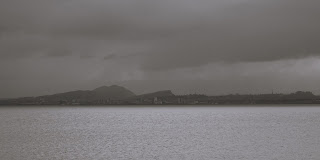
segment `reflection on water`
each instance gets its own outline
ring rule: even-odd
[[[137,107],[129,108],[91,107],[44,107],[38,108],[16,107],[0,108],[0,159],[14,159],[18,160],[25,159],[29,160],[38,159],[146,159],[218,159],[270,160],[315,159],[319,159],[320,137],[320,107],[259,107],[181,107],[141,108]]]

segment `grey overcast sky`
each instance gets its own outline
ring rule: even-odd
[[[166,89],[170,89],[177,94],[200,92],[212,95],[234,93],[268,93],[272,90],[279,92],[289,92],[297,90],[309,90],[320,94],[320,1],[314,0],[0,0],[0,97],[34,96],[81,89],[92,89],[99,86],[117,84],[122,85],[138,94]]]

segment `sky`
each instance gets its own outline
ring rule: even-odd
[[[237,93],[245,94],[278,92],[285,93],[301,90],[307,90],[320,94],[320,44],[320,1],[311,0],[160,0],[19,0],[0,0],[0,97],[5,98],[42,95],[63,92],[73,90],[90,90],[100,86],[116,84],[124,86],[138,94],[170,89],[176,94],[204,93],[210,95]]]

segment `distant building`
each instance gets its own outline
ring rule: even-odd
[[[157,98],[159,97],[154,97],[153,102],[153,104],[162,104],[162,101]]]
[[[178,104],[185,104],[185,99],[180,97],[178,99]]]

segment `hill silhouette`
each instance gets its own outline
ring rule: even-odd
[[[97,88],[92,91],[97,98],[106,98],[121,99],[135,96],[135,94],[131,91],[121,86],[113,85],[111,86],[104,86]]]
[[[0,101],[0,104],[115,104],[119,103],[119,101],[142,98],[164,97],[169,96],[175,96],[170,90],[160,91],[152,93],[140,95],[137,95],[131,91],[124,87],[116,85],[110,86],[102,86],[92,90],[80,90],[61,93],[49,95],[34,97],[26,97]]]
[[[175,95],[169,90],[165,90],[146,94],[138,95],[122,86],[113,85],[111,86],[102,86],[92,90],[80,90],[36,97],[25,97],[13,99],[8,99],[0,100],[0,105],[88,105],[127,104],[181,104],[183,105],[188,104],[192,105],[193,104],[320,104],[320,96],[316,96],[311,92],[305,91],[298,91],[294,93],[286,94],[266,94],[244,95],[235,94],[215,96],[208,96],[199,94],[185,95]]]
[[[81,90],[68,92],[55,94],[51,95],[42,96],[38,97],[43,99],[46,101],[57,101],[61,100],[68,101],[91,101],[105,99],[122,99],[135,96],[135,94],[131,91],[123,87],[115,85],[111,85],[113,86],[104,86],[97,88],[93,90]]]
[[[176,96],[170,91],[172,90],[166,90],[162,91],[159,91],[151,93],[139,95],[134,98],[148,98],[159,97],[163,97]]]

